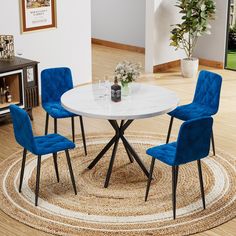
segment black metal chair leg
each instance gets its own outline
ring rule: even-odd
[[[201,193],[203,206],[204,210],[206,208],[205,205],[205,201],[204,186],[202,174],[201,161],[199,160],[197,161],[198,165],[199,178]]]
[[[59,181],[59,173],[58,168],[57,157],[57,153],[53,153],[53,158],[56,175],[58,183]]]
[[[145,201],[147,201],[148,196],[151,182],[152,178],[153,171],[155,163],[155,159],[153,156],[150,168],[149,176],[147,184],[146,193],[145,197]]]
[[[84,149],[85,154],[87,157],[87,151],[86,142],[85,133],[84,129],[83,120],[82,116],[79,116],[80,120],[80,124],[82,137]]]
[[[214,138],[213,129],[212,131],[212,135],[211,139],[212,143],[213,155],[215,156],[216,155],[215,146]]]
[[[48,133],[48,129],[49,119],[49,115],[50,114],[46,113],[46,117],[45,126],[45,135],[49,134]]]
[[[175,172],[176,176],[176,183],[175,181],[176,185],[176,191],[177,189],[178,178],[179,170],[179,166],[176,166],[176,174]]]
[[[74,189],[75,195],[77,195],[77,191],[75,182],[74,175],[71,163],[69,152],[68,150],[65,150],[67,161],[69,170],[72,183]]]
[[[74,143],[75,141],[75,130],[74,117],[71,117],[71,121],[72,133],[72,139]]]
[[[38,199],[39,189],[40,177],[41,161],[41,157],[39,154],[38,159],[37,168],[36,183],[35,198],[35,206],[39,205],[38,204]]]
[[[54,118],[54,132],[56,135],[57,131],[57,118]]]
[[[176,219],[176,167],[174,166],[172,166],[172,197],[173,213],[173,219]]]
[[[171,133],[173,123],[174,117],[171,117],[171,119],[169,125],[167,137],[166,142],[166,144],[170,142],[169,141]]]
[[[107,173],[105,182],[104,187],[106,188],[108,187],[111,175],[114,162],[116,154],[119,141],[119,138],[117,138],[117,140],[115,142],[112,153],[111,159],[109,165],[109,167]]]
[[[24,173],[25,165],[27,151],[25,148],[23,151],[23,155],[21,169],[20,177],[19,192],[21,192],[22,185]]]

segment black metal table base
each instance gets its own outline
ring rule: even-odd
[[[124,136],[124,132],[129,126],[133,121],[134,120],[129,120],[125,122],[126,121],[122,120],[120,126],[118,125],[117,121],[113,120],[109,120],[109,122],[115,131],[115,135],[114,136],[102,150],[97,156],[90,164],[87,168],[92,169],[99,161],[112,146],[114,143],[112,154],[109,165],[104,186],[106,188],[108,187],[111,175],[114,162],[116,155],[117,150],[119,141],[121,139],[123,143],[128,156],[131,163],[132,163],[134,159],[138,164],[146,176],[149,177],[149,173],[142,161],[136,152]]]

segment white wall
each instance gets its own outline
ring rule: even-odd
[[[146,0],[92,0],[91,4],[92,6],[92,37],[95,38],[134,46],[145,47],[145,8]]]
[[[154,54],[154,65],[158,65],[161,64],[180,59],[186,57],[186,56],[183,50],[181,50],[175,51],[174,47],[169,46],[170,42],[170,37],[171,25],[178,23],[181,19],[181,17],[179,13],[178,14],[179,10],[176,6],[175,8],[176,0],[155,0],[154,13],[154,48],[153,46]]]
[[[43,31],[24,34],[20,34],[20,18],[19,1],[5,1],[1,0],[0,29],[0,34],[10,34],[14,35],[15,43],[15,51],[23,53],[22,57],[35,60],[40,62],[39,67],[39,73],[43,68],[54,67],[67,66],[72,69],[74,80],[74,84],[82,83],[91,81],[91,4],[90,0],[81,0],[71,1],[57,1],[57,29],[52,29]]]
[[[197,44],[197,47],[195,51],[195,57],[211,60],[222,62],[226,61],[225,60],[226,35],[227,28],[228,0],[215,0],[217,9],[216,15],[216,19],[211,24],[212,26],[211,35],[206,35],[200,38]]]
[[[155,5],[155,1],[151,0],[146,0],[146,13],[145,32],[145,72],[147,73],[151,73],[153,72],[154,58],[154,19]]]

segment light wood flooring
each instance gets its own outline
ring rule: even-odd
[[[217,72],[223,76],[223,85],[222,89],[220,109],[215,118],[214,128],[216,148],[223,149],[229,153],[236,154],[236,72],[230,71],[207,68],[203,68]],[[112,75],[114,68],[118,62],[125,59],[131,61],[144,63],[144,55],[136,53],[94,45],[93,48],[93,77],[94,81],[103,79],[105,75]],[[155,74],[149,74],[143,75],[139,82],[142,82],[159,85],[175,91],[181,99],[181,104],[189,103],[192,99],[196,83],[196,79],[190,79],[182,78],[178,68],[176,68],[167,73]],[[50,235],[31,228],[12,219],[4,213],[0,211],[0,236],[7,236],[32,235],[37,236]],[[0,161],[5,159],[20,148],[16,143],[13,134],[12,125],[7,121],[0,122]],[[150,119],[136,120],[130,127],[129,131],[145,131],[156,132],[166,134],[169,122],[169,118],[166,114],[162,116]],[[196,235],[201,236],[236,236],[236,219],[235,219],[216,228]],[[112,131],[109,124],[105,120],[100,120],[84,118],[85,127],[86,133],[97,132]],[[33,111],[34,116],[34,120],[32,124],[35,135],[42,135],[44,131],[45,117],[45,113],[40,106]],[[58,129],[61,134],[66,135],[71,135],[70,120],[62,120],[58,122]],[[173,127],[173,134],[177,134],[180,126],[181,122],[176,120]],[[76,132],[80,134],[79,120],[76,120]],[[50,128],[52,132],[52,120],[50,120]]]

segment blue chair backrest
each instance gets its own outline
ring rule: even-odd
[[[32,129],[31,123],[28,115],[27,112],[15,105],[11,105],[10,107],[10,111],[13,123],[14,133],[16,140],[19,144],[25,148],[33,153],[35,152],[36,148],[35,142]]]
[[[211,117],[204,117],[198,119],[190,120],[185,122],[181,125],[177,141],[177,143],[175,161],[175,165],[178,165],[187,163],[193,161],[198,160],[207,156],[208,156],[210,148],[210,142],[212,134],[213,118]]]
[[[42,104],[50,102],[60,102],[61,96],[67,91],[73,88],[73,84],[71,71],[70,69],[65,67],[60,67],[62,68],[54,68],[46,69],[41,72],[41,80]]]
[[[222,77],[219,75],[215,73],[208,71],[202,70],[199,75],[197,84],[193,101],[193,103],[197,103],[209,107],[209,112],[213,115],[217,113],[219,106],[220,94],[222,81]]]

